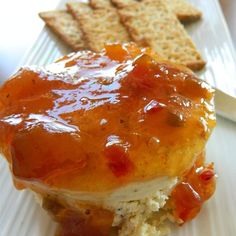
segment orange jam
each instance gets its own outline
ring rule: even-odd
[[[98,192],[111,190],[135,181],[143,181],[162,176],[181,176],[192,166],[198,154],[202,151],[215,123],[213,100],[213,90],[204,82],[188,71],[161,61],[148,50],[137,48],[134,44],[122,45],[107,45],[101,53],[96,53],[85,51],[71,54],[46,67],[35,67],[23,68],[0,88],[0,150],[8,160],[15,180],[35,184],[40,183],[46,186],[74,191]]]
[[[181,222],[185,222],[193,219],[199,212],[204,202],[210,198],[213,194],[215,190],[215,179],[214,166],[213,164],[205,165],[203,155],[201,155],[195,163],[189,172],[183,177],[181,182],[176,186],[172,192],[171,196],[171,200],[173,205],[173,214],[175,218],[180,220]]]

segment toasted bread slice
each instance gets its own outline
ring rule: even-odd
[[[56,11],[52,11],[44,12],[39,13],[39,16],[43,19],[47,26],[49,26],[51,30],[55,32],[55,34],[59,36],[59,38],[63,41],[70,47],[74,50],[76,50],[87,49],[86,44],[82,37],[82,33],[76,20],[72,17],[70,13],[69,13],[65,10],[60,10]]]
[[[143,0],[142,2],[133,4],[120,9],[118,11],[122,21],[126,27],[134,41],[144,46],[149,46],[163,58],[170,61],[175,63],[184,65],[188,67],[193,70],[199,70],[203,68],[205,64],[200,54],[197,50],[194,44],[182,25],[177,18],[166,6],[165,0]]]
[[[130,38],[128,33],[126,29],[122,24],[116,9],[112,7],[107,7],[96,9],[92,9],[88,4],[84,3],[75,2],[67,4],[68,10],[72,13],[79,23],[82,31],[83,31],[86,41],[90,49],[96,51],[100,51],[104,47],[104,43],[125,42],[129,42]]]
[[[165,0],[166,3],[168,8],[175,13],[178,18],[181,22],[190,22],[195,21],[200,19],[202,15],[201,11],[200,11],[191,4],[185,0]],[[113,4],[119,8],[123,8],[130,5],[130,4],[139,3],[144,0],[139,1],[135,0],[112,0]],[[100,1],[105,2],[106,0],[92,0],[93,2]]]

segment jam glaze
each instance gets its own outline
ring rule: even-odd
[[[9,162],[16,188],[30,188],[43,196],[43,206],[59,224],[58,236],[109,236],[113,219],[113,213],[90,203],[82,202],[78,199],[71,206],[57,191],[96,193],[110,191],[133,182],[143,181],[164,176],[178,177],[181,182],[172,190],[170,203],[174,217],[182,223],[192,219],[199,211],[203,203],[213,194],[215,186],[215,177],[212,164],[205,166],[203,152],[205,144],[215,124],[215,117],[213,103],[213,90],[204,82],[195,77],[192,73],[185,69],[162,61],[148,49],[139,49],[133,44],[121,45],[109,45],[99,54],[86,51],[71,54],[44,68],[38,67],[23,68],[0,88],[0,150]]]
[[[199,153],[201,153],[215,123],[215,119],[213,103],[213,90],[204,82],[196,78],[193,74],[178,67],[161,61],[147,49],[138,49],[134,44],[122,45],[116,44],[106,46],[104,50],[98,54],[86,51],[71,54],[44,68],[38,67],[23,68],[0,88],[0,149],[9,162],[16,182],[25,181],[43,184],[55,188],[60,188],[73,191],[97,192],[111,190],[134,181],[142,181],[161,176],[180,176],[190,169]]]

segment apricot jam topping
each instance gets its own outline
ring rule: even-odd
[[[215,190],[215,179],[214,166],[212,163],[208,165],[204,165],[204,156],[200,155],[194,165],[191,169],[187,174],[183,176],[182,181],[176,186],[172,192],[171,196],[171,200],[173,205],[173,214],[175,218],[181,220],[181,222],[185,222],[193,219],[199,212],[204,202],[210,198],[213,194]]]
[[[37,67],[23,68],[0,88],[0,149],[10,163],[14,177],[19,180],[38,182],[49,186],[76,191],[105,191],[113,189],[134,181],[142,181],[161,176],[181,176],[192,166],[198,154],[202,151],[215,123],[212,89],[204,82],[196,78],[193,74],[178,67],[161,61],[149,51],[144,49],[138,49],[134,44],[122,45],[107,45],[101,53],[96,53],[85,51],[71,54],[46,67]],[[206,179],[210,178],[210,173],[204,173],[201,178]]]

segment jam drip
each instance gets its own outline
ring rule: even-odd
[[[189,172],[184,176],[182,180],[174,189],[171,195],[171,199],[173,206],[173,214],[177,220],[183,223],[187,221],[192,220],[199,212],[204,202],[210,198],[213,194],[215,190],[215,180],[216,176],[214,171],[214,167],[213,163],[208,165],[204,165],[204,158],[201,156],[197,161]]]

